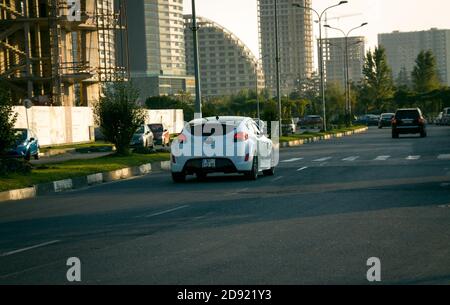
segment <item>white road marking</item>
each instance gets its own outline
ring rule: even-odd
[[[296,171],[298,172],[303,171],[309,168],[307,167],[304,167],[300,168]]]
[[[386,161],[390,158],[392,157],[387,155],[385,156],[379,156],[374,160],[377,161]]]
[[[438,159],[441,160],[450,160],[450,154],[442,154],[438,156]]]
[[[342,161],[353,162],[360,158],[359,156],[353,156],[343,159],[342,160]]]
[[[292,158],[292,159],[281,161],[283,163],[289,163],[299,161],[304,159],[302,158]]]
[[[143,217],[148,218],[149,218],[153,217],[158,216],[169,213],[183,209],[190,207],[188,206],[190,205],[185,205],[183,206],[182,206],[168,210],[167,210],[160,212],[152,214],[145,216]]]
[[[55,240],[53,241],[52,241],[40,244],[33,246],[28,247],[16,250],[1,254],[0,257],[4,257],[9,256],[27,251],[38,248],[46,246],[60,242],[60,240]]]
[[[420,155],[416,155],[414,156],[409,156],[405,159],[410,160],[418,160],[422,157]]]
[[[271,182],[275,182],[280,180],[284,178],[285,177],[282,176],[278,177],[272,180]]]
[[[313,161],[314,162],[324,162],[332,159],[332,157],[323,157],[325,158],[321,158]]]

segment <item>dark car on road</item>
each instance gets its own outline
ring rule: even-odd
[[[367,114],[356,119],[358,120],[354,121],[354,124],[359,125],[374,126],[378,126],[380,118],[380,116],[371,114]]]
[[[154,140],[156,145],[169,146],[170,142],[170,134],[163,124],[157,123],[153,123],[155,124],[148,124],[148,126],[152,132],[154,136]]]
[[[394,118],[395,114],[393,113],[385,113],[381,115],[378,125],[379,129],[381,129],[384,127],[391,127],[392,125],[392,119]]]
[[[399,138],[399,134],[419,134],[423,138],[427,136],[426,127],[426,121],[423,115],[421,110],[418,108],[412,108],[408,109],[398,109],[392,121],[392,138]]]
[[[303,118],[297,123],[298,127],[304,128],[308,127],[313,128],[321,128],[323,125],[323,120],[321,116],[319,115],[308,115]]]
[[[15,134],[17,138],[15,145],[7,151],[7,156],[15,158],[23,158],[29,161],[32,157],[37,160],[39,157],[40,148],[37,136],[29,129],[15,129]]]

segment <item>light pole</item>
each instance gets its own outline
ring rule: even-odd
[[[202,107],[201,92],[200,73],[199,69],[198,40],[198,30],[196,17],[196,13],[195,0],[192,0],[192,26],[193,36],[194,58],[195,81],[196,87],[196,94],[195,111],[197,118],[202,118]]]
[[[280,68],[280,64],[279,43],[279,38],[278,11],[278,1],[274,0],[274,4],[275,24],[275,35],[276,57],[276,78],[277,86],[276,84],[277,94],[278,107],[279,117],[279,135],[281,138],[282,134],[282,112],[281,91]]]
[[[324,73],[323,52],[322,29],[322,19],[324,15],[329,9],[348,3],[348,1],[341,1],[337,4],[329,7],[324,10],[320,13],[311,7],[308,7],[297,3],[291,4],[295,7],[306,9],[313,11],[317,15],[319,24],[319,63],[320,67],[321,87],[322,100],[323,112],[323,130],[327,132],[327,124],[326,109],[325,86]]]
[[[369,24],[366,22],[361,24],[361,25],[351,29],[347,33],[341,29],[333,27],[329,25],[325,25],[324,27],[331,29],[336,30],[340,32],[344,35],[345,43],[345,80],[346,104],[347,108],[346,110],[347,120],[347,124],[350,125],[351,123],[352,105],[351,107],[350,94],[349,64],[349,60],[348,47],[349,47],[348,40],[350,34],[355,30],[363,27]]]

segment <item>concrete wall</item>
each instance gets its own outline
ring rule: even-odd
[[[88,107],[43,107],[35,106],[28,110],[28,117],[30,129],[35,132],[39,140],[40,146],[56,145],[78,143],[93,141],[94,137],[90,134],[94,126],[94,118],[92,108]],[[163,123],[171,133],[180,133],[184,126],[184,117],[183,110],[147,110],[148,114],[146,123]],[[26,113],[25,107],[17,106],[13,110],[19,114],[15,127],[18,128],[27,128]]]
[[[28,110],[29,128],[35,132],[39,140],[40,146],[87,142],[92,141],[90,130],[94,125],[93,113],[91,107],[43,107],[35,106]],[[27,128],[26,113],[25,107],[18,106],[13,109],[19,114],[15,128]]]

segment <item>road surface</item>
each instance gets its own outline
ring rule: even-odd
[[[380,258],[382,284],[450,284],[450,127],[429,127],[429,138],[405,137],[395,140],[391,138],[389,130],[370,129],[369,133],[282,150],[281,161],[275,177],[262,177],[256,182],[247,181],[238,176],[212,177],[203,183],[192,178],[183,184],[172,184],[169,173],[162,172],[131,180],[107,184],[87,189],[29,200],[0,204],[0,284],[66,284],[67,258],[74,257],[80,258],[82,284],[367,284],[367,259],[373,257]]]

